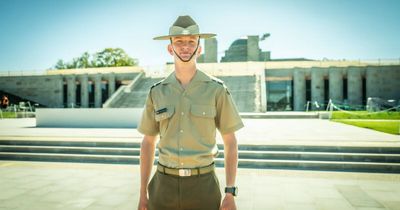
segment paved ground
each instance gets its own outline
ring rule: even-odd
[[[77,209],[94,210],[132,210],[136,208],[138,198],[139,176],[139,167],[130,165],[85,164],[67,163],[15,162],[8,161],[0,161],[0,209],[36,210],[53,209],[73,210]],[[380,174],[350,173],[304,171],[272,170],[239,169],[238,173],[237,184],[240,188],[239,195],[236,200],[238,209],[245,210],[268,210],[293,209],[298,210],[305,209],[309,210],[316,209],[332,210],[371,209],[400,209],[400,175]],[[224,183],[223,169],[217,169],[217,173],[221,183]]]
[[[118,165],[96,164],[28,162],[0,161],[0,210],[5,209],[31,210],[40,209],[65,209],[72,210],[76,209],[95,210],[105,209],[128,210],[136,208],[138,197],[139,167],[132,165]],[[238,209],[244,210],[315,209],[342,209],[400,209],[400,174],[380,174],[279,170],[269,170],[239,169],[237,181],[240,191],[237,200]],[[246,128],[236,133],[241,144],[306,144],[319,145],[400,146],[400,136],[386,134],[370,130],[317,119],[290,120],[266,119],[244,119]],[[0,121],[0,139],[68,140],[125,141],[141,141],[141,135],[134,129],[96,129],[60,128],[35,128],[35,119],[10,119]],[[224,185],[224,170],[218,167],[217,171],[222,188]]]
[[[244,119],[245,127],[237,132],[238,140],[240,144],[289,144],[336,145],[351,145],[400,146],[400,135],[396,135],[388,134],[372,130],[319,119]],[[108,140],[129,141],[141,141],[142,135],[135,129],[102,129],[94,128],[90,129],[84,128],[35,128],[35,119],[7,119],[5,120],[0,120],[0,139],[8,139],[17,138],[50,140],[68,138],[69,140],[74,139],[79,140],[92,139],[110,141]],[[217,135],[218,141],[222,139]]]

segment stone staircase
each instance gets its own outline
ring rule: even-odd
[[[143,108],[146,98],[151,86],[162,79],[163,78],[154,78],[146,77],[142,76],[137,79],[137,81],[132,81],[132,83],[131,84],[120,91],[117,92],[118,96],[119,97],[115,97],[104,107],[111,108]]]
[[[218,78],[223,80],[231,93],[234,100],[240,112],[260,112],[261,101],[260,94],[257,90],[259,89],[259,82],[257,82],[256,76],[222,76]],[[151,86],[164,78],[157,78],[145,77],[143,73],[133,80],[130,84],[126,86],[122,86],[116,92],[103,106],[105,108],[143,108],[144,106],[145,100]]]
[[[400,173],[400,147],[364,147],[342,146],[298,146],[276,145],[239,145],[239,168],[278,169],[310,170],[327,171],[368,172],[391,173]],[[79,141],[45,141],[23,140],[0,140],[0,160],[35,161],[66,162],[89,163],[128,164],[139,164],[140,143],[127,142]],[[223,168],[223,145],[218,145],[220,152],[216,160],[216,165]]]

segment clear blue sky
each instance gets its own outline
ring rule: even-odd
[[[141,66],[160,65],[172,60],[166,51],[167,42],[151,40],[155,36],[166,34],[178,15],[190,14],[200,26],[201,31],[217,33],[219,57],[223,56],[224,52],[235,39],[247,35],[259,35],[270,32],[270,37],[259,45],[264,50],[270,50],[273,58],[304,57],[314,59],[321,59],[325,57],[331,59],[400,59],[400,0],[282,0],[278,1],[262,0],[235,1],[181,0],[158,1],[154,0],[139,1],[127,0],[0,0],[0,71],[29,70],[41,70],[51,68],[59,58],[68,61],[86,51],[92,54],[107,47],[121,47],[132,57],[138,58]]]

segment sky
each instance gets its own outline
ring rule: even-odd
[[[280,58],[339,59],[353,60],[386,59],[400,59],[400,1],[396,0],[249,0],[201,0],[172,0],[166,1],[148,0],[144,1],[124,0],[0,0],[0,71],[20,71],[43,70],[52,68],[60,58],[69,62],[75,57],[79,57],[86,51],[92,54],[110,47],[124,49],[130,56],[139,60],[139,65],[150,68],[160,66],[172,60],[166,49],[168,42],[151,40],[156,36],[168,34],[168,30],[179,15],[190,15],[200,27],[201,32],[217,33],[219,60],[234,40],[249,35],[260,35],[270,33],[270,37],[260,43],[260,48],[265,51],[271,51],[271,58],[276,59]]]

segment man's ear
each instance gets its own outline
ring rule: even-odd
[[[197,51],[197,56],[201,56],[200,55],[202,52],[202,47],[203,46],[199,45]]]
[[[167,49],[169,53],[169,54],[173,56],[174,55],[172,45],[170,44],[168,44]]]

